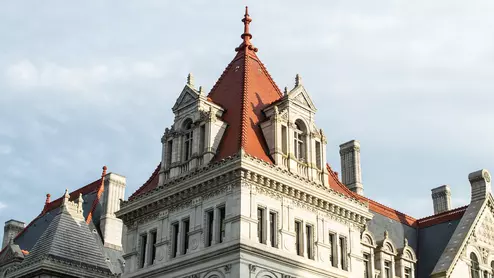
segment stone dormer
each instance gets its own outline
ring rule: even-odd
[[[162,144],[162,158],[159,179],[159,184],[163,184],[166,179],[178,176],[192,169],[208,164],[215,155],[220,141],[227,125],[219,118],[224,114],[224,109],[218,105],[208,100],[201,86],[197,91],[194,85],[193,75],[189,74],[187,83],[181,93],[172,109],[175,116],[173,125],[169,128],[166,128],[163,136],[161,140]]]
[[[262,130],[268,146],[269,153],[276,165],[287,168],[289,171],[314,181],[326,184],[328,174],[325,167],[326,155],[326,148],[327,140],[322,130],[317,128],[315,124],[315,117],[316,109],[312,101],[302,83],[301,77],[297,74],[294,88],[289,91],[286,87],[283,97],[263,110],[267,118],[261,125]]]

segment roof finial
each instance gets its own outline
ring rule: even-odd
[[[302,79],[300,75],[298,74],[296,74],[295,81],[295,87],[300,86],[298,85],[302,85]]]
[[[65,189],[64,197],[64,201],[63,199],[62,204],[65,204],[69,202],[70,194],[69,196],[68,189]]]
[[[102,176],[100,177],[102,177],[106,176],[107,166],[103,166],[102,169],[103,169],[102,174]]]
[[[288,89],[286,85],[284,88],[284,95],[288,95]]]
[[[252,20],[248,12],[248,6],[245,7],[245,11],[244,18],[243,17],[242,21],[244,24],[244,33],[240,36],[243,40],[242,44],[234,50],[238,51],[243,50],[246,48],[255,52],[257,52],[258,49],[254,47],[250,41],[252,37],[252,36],[249,29],[249,25]]]
[[[204,90],[203,86],[200,86],[199,89],[199,93],[200,95],[204,95]]]
[[[187,85],[188,85],[193,88],[194,88],[194,78],[192,74],[193,73],[189,73],[187,79]]]
[[[51,195],[48,193],[47,195],[46,193],[46,198],[45,205],[49,204],[50,203],[50,199]]]

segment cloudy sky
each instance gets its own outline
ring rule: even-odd
[[[494,121],[494,84],[494,1],[424,0],[408,1],[390,0],[282,1],[226,1],[207,1],[30,1],[2,2],[0,13],[0,223],[12,218],[28,222],[42,210],[46,192],[58,198],[66,188],[72,191],[100,177],[102,165],[127,177],[127,197],[145,182],[160,159],[160,137],[173,118],[171,107],[184,85],[188,71],[194,73],[197,83],[209,90],[235,54],[234,49],[241,41],[243,7],[249,4],[252,21],[253,42],[259,49],[258,54],[280,87],[293,86],[295,73],[300,74],[318,109],[316,121],[328,136],[328,162],[339,171],[338,144],[354,139],[361,141],[363,181],[367,196],[415,217],[423,217],[433,213],[429,189],[444,184],[451,185],[454,206],[466,205],[470,197],[468,173],[483,168],[494,170]]]

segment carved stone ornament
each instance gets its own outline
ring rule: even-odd
[[[255,273],[256,271],[256,265],[250,264],[249,263],[249,267],[250,273]]]
[[[227,274],[231,272],[231,268],[232,268],[231,264],[226,265],[224,267],[225,273],[227,273]]]
[[[490,182],[491,180],[490,174],[486,171],[483,175],[486,181],[486,182]]]

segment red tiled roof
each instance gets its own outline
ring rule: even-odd
[[[417,220],[417,225],[418,223],[419,228],[424,228],[450,221],[457,220],[461,219],[465,212],[468,207],[469,206],[465,206],[457,208],[448,211],[442,212],[442,213],[430,216],[420,219]]]
[[[129,197],[129,200],[133,199],[136,196],[142,194],[151,190],[157,187],[158,186],[159,176],[158,174],[161,166],[161,163],[159,163],[147,181]]]
[[[250,41],[249,24],[251,20],[246,10],[245,16],[243,20],[244,24],[244,34],[242,34],[243,41],[241,45],[236,48],[237,53],[233,60],[226,68],[212,89],[208,96],[213,102],[220,105],[226,110],[222,118],[228,125],[217,152],[216,156],[214,160],[218,161],[237,153],[242,147],[246,153],[272,164],[272,160],[269,156],[266,143],[263,136],[259,123],[265,119],[262,110],[267,106],[282,97],[282,93],[269,74],[267,70],[256,54],[257,48],[253,47]]]
[[[328,183],[329,181],[330,188],[338,192],[365,202],[369,202],[369,209],[374,212],[382,215],[399,222],[413,227],[417,227],[417,220],[414,218],[391,208],[365,197],[355,193],[351,191],[343,184],[339,180],[336,173],[331,168],[327,163],[327,169],[329,173]]]

